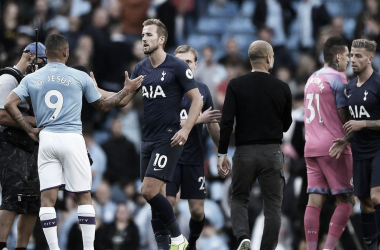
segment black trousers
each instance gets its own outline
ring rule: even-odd
[[[283,167],[283,154],[280,145],[276,144],[256,144],[252,145],[238,146],[233,157],[232,180],[231,215],[233,233],[238,240],[242,236],[246,236],[250,237],[250,231],[248,223],[248,206],[251,189],[254,182],[258,179],[263,198],[264,206],[264,213],[265,219],[264,230],[260,249],[265,250],[271,250],[276,248],[278,241],[278,237],[281,224],[281,210],[285,181]]]

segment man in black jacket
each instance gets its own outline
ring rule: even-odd
[[[235,138],[236,142],[236,150],[233,158],[231,216],[233,232],[239,243],[238,250],[248,250],[250,246],[248,219],[248,206],[251,188],[254,182],[258,179],[263,196],[265,221],[264,230],[260,249],[271,250],[276,248],[281,224],[281,208],[285,181],[283,167],[283,154],[280,146],[283,136],[283,132],[287,131],[291,124],[292,120],[291,116],[292,100],[290,89],[288,85],[269,74],[274,62],[274,54],[272,46],[264,41],[255,41],[250,45],[248,53],[252,68],[252,72],[237,78],[232,79],[228,85],[223,109],[220,134],[218,167],[219,175],[223,178],[229,174],[230,168],[224,163],[235,118],[236,118]]]

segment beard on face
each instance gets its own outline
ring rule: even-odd
[[[151,54],[158,49],[158,45],[157,44],[154,46],[150,46],[149,44],[149,50],[144,51],[144,54],[149,55]]]

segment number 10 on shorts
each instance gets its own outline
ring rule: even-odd
[[[163,168],[166,166],[167,162],[167,156],[165,155],[161,155],[158,153],[156,153],[156,157],[154,161],[153,166],[157,166],[158,163],[158,167]]]

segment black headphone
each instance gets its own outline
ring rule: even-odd
[[[15,77],[18,82],[19,83],[20,83],[24,76],[23,75],[21,72],[21,71],[14,67],[6,67],[0,70],[0,76],[4,74],[9,74]]]

